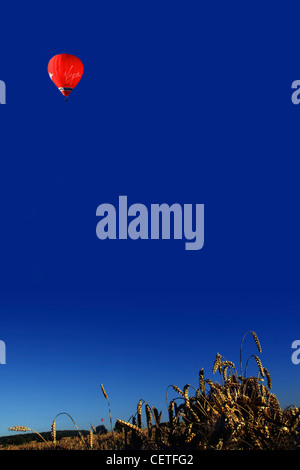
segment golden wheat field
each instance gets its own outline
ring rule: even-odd
[[[142,399],[138,402],[136,411],[128,421],[118,420],[113,430],[109,398],[103,384],[100,385],[103,396],[108,405],[111,427],[111,432],[100,434],[91,424],[91,430],[84,435],[79,431],[73,418],[67,413],[59,413],[50,425],[50,437],[46,438],[41,434],[25,426],[13,426],[8,430],[18,432],[34,432],[36,437],[34,441],[18,445],[2,445],[1,450],[125,450],[157,450],[161,451],[196,450],[289,450],[300,449],[300,436],[299,432],[300,414],[299,408],[293,405],[282,409],[276,396],[271,390],[272,386],[271,374],[263,365],[258,355],[253,353],[247,360],[243,370],[242,349],[244,339],[249,333],[252,337],[258,354],[262,351],[257,334],[250,330],[243,337],[240,346],[240,366],[238,370],[234,363],[217,354],[212,368],[213,373],[218,375],[218,380],[213,381],[205,378],[204,369],[200,370],[198,387],[187,384],[181,388],[175,385],[169,385],[166,395],[166,405],[168,412],[168,422],[161,422],[162,413]],[[75,437],[57,438],[56,419],[60,414],[67,414],[78,432]],[[247,366],[252,357],[257,366],[257,376],[247,376]],[[170,388],[177,393],[176,399],[168,400],[168,392]]]

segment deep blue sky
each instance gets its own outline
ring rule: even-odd
[[[273,388],[283,407],[294,403],[299,406],[300,367],[291,363],[291,343],[300,337],[299,318],[300,307],[299,276],[300,255],[299,192],[300,107],[291,104],[291,83],[300,77],[299,30],[299,7],[239,3],[202,5],[198,2],[84,2],[70,8],[57,2],[8,4],[1,7],[1,48],[0,79],[7,83],[7,105],[1,107],[1,148],[0,201],[1,207],[0,298],[1,319],[0,338],[7,344],[7,365],[1,366],[0,435],[8,434],[7,427],[22,423],[40,431],[49,429],[53,417],[62,410],[71,414],[81,429],[104,422],[109,427],[107,407],[99,386],[103,382],[110,397],[113,418],[129,419],[140,397],[166,412],[165,391],[170,382],[179,386],[189,383],[197,385],[199,368],[203,367],[209,378],[217,351],[238,364],[240,340],[249,328],[257,332],[263,347],[261,359],[273,376]],[[96,236],[96,207],[105,202],[117,205],[119,195],[127,195],[129,203],[205,203],[205,245],[201,251],[184,251],[184,242],[160,240],[99,241]],[[65,52],[79,56],[85,67],[83,78],[66,103],[49,78],[46,65],[53,55]],[[245,359],[257,350],[250,335],[244,346]],[[58,427],[72,427],[72,423],[62,418]],[[249,366],[249,373],[256,373],[256,368]]]

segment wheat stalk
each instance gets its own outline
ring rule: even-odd
[[[25,426],[12,426],[14,427],[10,427],[7,429],[11,431],[24,432],[31,431],[33,430]]]
[[[73,423],[75,427],[78,432],[79,435],[82,442],[85,443],[84,439],[77,426],[74,420],[70,414],[66,412],[60,412],[62,413],[58,413],[55,417],[52,424],[56,422],[57,417],[64,414],[65,415],[66,415],[70,418]]]
[[[102,383],[101,384],[101,389],[106,400],[108,401],[108,397],[104,387]]]
[[[218,353],[217,352],[216,358],[213,365],[213,373],[215,373],[220,366],[221,362],[221,360],[222,356]]]
[[[250,330],[249,331],[245,333],[241,341],[240,350],[240,368],[241,378],[243,378],[242,365],[242,348],[243,342],[247,334],[251,333],[252,336],[260,353],[262,352],[262,349],[257,335],[254,331]]]
[[[200,422],[200,418],[198,416],[192,408],[190,404],[189,400],[187,400],[185,406],[186,404],[186,407],[193,416],[197,422]]]
[[[138,426],[141,430],[142,426],[142,401],[141,399],[138,403],[137,408],[137,418],[138,416],[137,420]]]
[[[172,400],[169,404],[168,409],[169,419],[169,423],[171,427],[173,426],[174,422],[174,401]]]
[[[92,429],[95,434],[97,434],[96,428],[90,423]]]
[[[271,389],[272,387],[272,383],[271,376],[267,368],[264,367],[263,370],[266,376],[267,380],[268,388]]]
[[[259,352],[260,352],[261,354],[262,350],[257,334],[253,331],[251,331],[251,333],[253,337]]]
[[[152,405],[152,410],[154,418],[155,423],[157,427],[158,427],[160,423],[161,417],[162,412],[159,413],[157,409],[153,406]]]
[[[126,427],[137,432],[137,433],[142,434],[142,430],[139,428],[134,424],[129,423],[120,419],[117,419],[117,422],[121,424],[121,425]]]
[[[91,450],[93,447],[93,431],[90,431],[88,438],[88,443]]]
[[[229,366],[227,365],[225,365],[222,370],[223,378],[225,383],[227,380],[227,370]]]
[[[276,413],[281,414],[281,408],[278,400],[275,394],[271,393],[270,392],[269,399],[269,404],[272,406]]]
[[[53,443],[56,444],[56,423],[54,419],[51,425],[51,435]]]
[[[259,369],[259,371],[262,377],[265,377],[265,375],[261,361],[258,356],[254,355],[253,356],[256,362]]]
[[[152,433],[152,420],[151,409],[147,402],[146,404],[145,402],[145,408],[147,424],[148,432],[149,437],[151,437]]]
[[[183,391],[178,387],[175,385],[171,385],[174,390],[183,397],[185,396]]]
[[[186,384],[184,387],[183,391],[184,397],[186,402],[189,401],[188,391],[191,385],[190,384]]]
[[[113,435],[113,430],[112,421],[110,405],[109,399],[104,387],[102,383],[101,384],[101,389],[104,396],[108,403],[109,413],[110,419],[111,431]]]
[[[28,427],[24,426],[12,426],[14,427],[9,427],[8,430],[13,431],[21,432],[25,432],[30,431],[38,435],[46,444],[50,449],[49,443],[43,438],[40,433]]]
[[[205,386],[204,373],[203,366],[199,372],[199,381],[200,391],[204,393],[205,391]]]

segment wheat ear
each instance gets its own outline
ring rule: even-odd
[[[76,429],[77,430],[82,442],[85,443],[84,439],[77,426],[74,420],[70,414],[66,412],[60,412],[62,413],[58,413],[55,417],[52,424],[56,422],[57,417],[64,414],[68,416],[70,418],[74,425]]]
[[[56,423],[54,419],[51,425],[51,435],[53,443],[56,444]]]
[[[108,403],[109,413],[110,418],[111,430],[111,431],[113,435],[113,430],[112,421],[110,405],[109,399],[104,387],[102,383],[101,384],[101,389],[104,396]]]
[[[40,433],[32,429],[25,426],[12,426],[14,427],[9,427],[8,430],[13,431],[21,432],[25,432],[30,431],[38,435],[46,444],[50,449],[49,443],[43,438]]]

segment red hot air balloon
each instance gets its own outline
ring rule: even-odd
[[[58,54],[51,58],[48,65],[48,72],[51,79],[64,96],[67,98],[71,92],[76,86],[79,82],[83,74],[84,67],[80,59],[73,55],[69,54]]]

